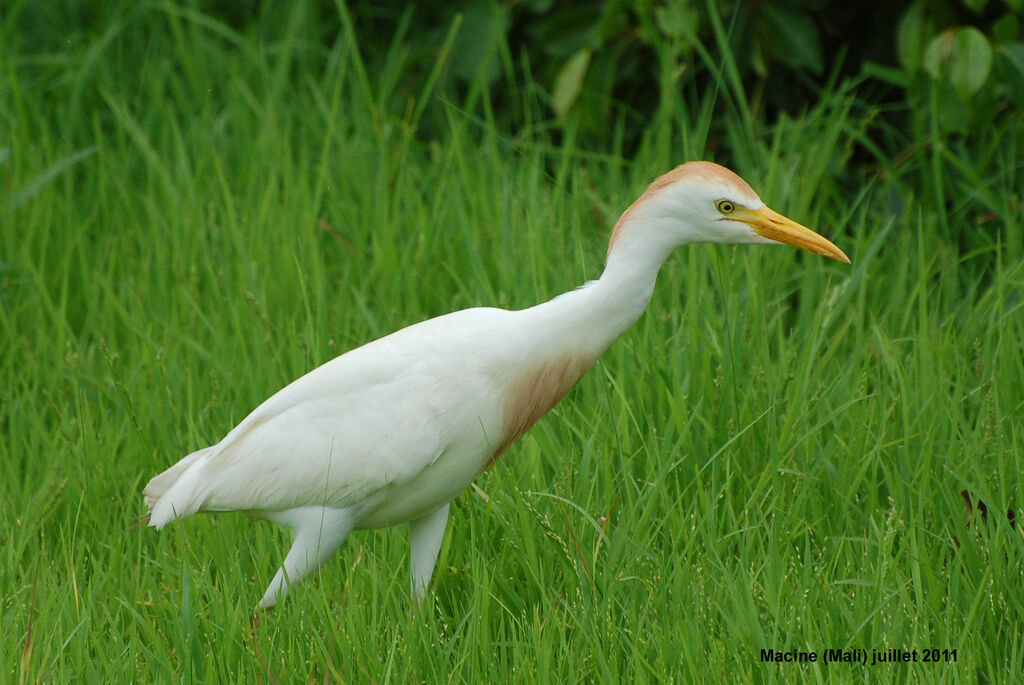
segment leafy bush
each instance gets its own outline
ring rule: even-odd
[[[853,3],[837,0],[609,0],[565,1],[428,0],[407,6],[364,0],[318,0],[260,4],[255,12],[249,3],[86,3],[70,0],[50,3],[15,3],[0,19],[0,35],[25,86],[60,95],[70,90],[69,111],[59,123],[74,152],[92,145],[96,129],[114,130],[116,116],[105,96],[120,82],[145,83],[158,62],[176,59],[167,47],[209,33],[223,50],[273,50],[278,72],[254,98],[274,98],[282,86],[327,78],[338,70],[358,69],[382,136],[396,134],[436,141],[450,127],[452,114],[502,132],[513,143],[539,140],[660,166],[697,155],[756,168],[765,165],[757,141],[784,136],[793,116],[842,103],[857,119],[835,134],[848,139],[843,155],[816,162],[833,183],[847,184],[858,176],[892,172],[898,166],[937,202],[948,202],[953,188],[972,199],[950,211],[970,211],[978,231],[970,236],[948,234],[969,249],[993,249],[1000,231],[1019,222],[1020,198],[986,199],[984,189],[992,179],[1017,166],[1024,138],[1019,134],[1024,87],[1023,0],[918,0],[908,7],[899,3]],[[166,85],[164,95],[182,109],[212,107],[210,95],[230,76],[210,41],[203,43],[209,70],[187,70],[187,87]],[[71,54],[84,54],[85,67],[69,80],[64,64]],[[337,59],[339,54],[357,54],[357,62]],[[37,113],[41,118],[58,116],[53,109]]]

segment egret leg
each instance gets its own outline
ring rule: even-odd
[[[295,535],[293,544],[258,605],[262,609],[270,608],[287,595],[290,590],[315,571],[334,554],[353,529],[354,521],[349,511],[316,506],[296,508],[282,512],[276,512],[265,517],[275,522],[292,527]]]
[[[415,596],[423,597],[430,580],[444,536],[449,508],[449,504],[445,503],[442,507],[423,517],[410,521],[410,572],[412,592]]]

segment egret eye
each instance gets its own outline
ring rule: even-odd
[[[726,215],[732,213],[735,209],[735,205],[733,202],[726,200],[720,200],[716,202],[716,207],[721,214]]]

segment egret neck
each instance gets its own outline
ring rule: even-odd
[[[572,344],[582,353],[589,353],[595,359],[636,322],[645,310],[653,294],[658,272],[675,246],[666,241],[634,240],[625,224],[620,229],[609,251],[605,269],[598,280],[592,281],[527,310],[539,319],[559,345]]]

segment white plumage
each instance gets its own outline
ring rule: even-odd
[[[653,291],[658,270],[673,248],[689,242],[788,243],[849,263],[845,255],[826,239],[768,209],[744,181],[722,166],[694,161],[659,177],[623,215],[613,231],[606,267],[600,279],[521,312],[482,307],[460,311],[415,324],[341,355],[291,383],[260,405],[218,443],[189,455],[150,481],[144,492],[152,526],[158,528],[197,512],[243,511],[293,528],[296,540],[258,606],[269,608],[330,557],[352,530],[410,523],[411,579],[414,592],[422,593],[429,581],[444,534],[449,502],[569,391],[596,360],[643,312]]]

